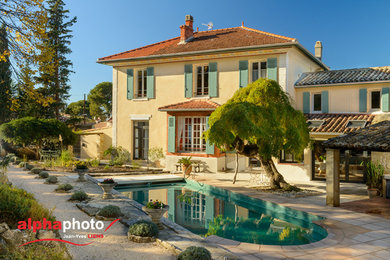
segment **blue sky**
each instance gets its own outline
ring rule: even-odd
[[[179,26],[184,23],[185,14],[191,14],[194,18],[194,28],[199,27],[201,31],[208,29],[201,24],[213,21],[215,29],[240,26],[242,21],[249,27],[295,38],[310,51],[314,52],[314,42],[320,39],[323,43],[323,61],[333,69],[353,68],[390,65],[390,1],[383,0],[365,1],[361,0],[315,1],[292,0],[218,1],[160,1],[100,0],[64,0],[72,16],[77,16],[78,22],[73,26],[72,52],[69,58],[73,61],[75,73],[71,77],[71,95],[69,102],[80,100],[99,82],[112,80],[112,72],[111,67],[95,63],[97,58],[139,47],[174,37],[180,34]]]

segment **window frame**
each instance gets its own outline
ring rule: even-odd
[[[284,150],[280,150],[279,161],[279,163],[296,164],[304,164],[304,151],[302,155],[302,159],[301,161],[297,161],[294,154],[290,154],[292,156],[292,160],[286,160],[285,157],[286,154],[288,154],[290,153],[286,153]]]
[[[265,71],[265,77],[263,78],[267,79],[267,59],[257,59],[255,60],[250,60],[248,61],[249,63],[248,67],[249,71],[249,81],[247,81],[251,83],[254,82],[253,79],[253,64],[256,63],[258,64],[259,68],[258,74],[259,74],[257,79],[261,78],[261,63],[265,63],[266,66]]]
[[[369,90],[368,101],[369,107],[371,112],[372,111],[382,111],[382,90],[380,89],[371,89],[373,90]],[[372,93],[375,92],[379,92],[379,108],[372,108]]]
[[[147,79],[148,81],[147,74],[147,68],[141,68],[133,70],[135,71],[134,90],[134,99],[142,100],[147,99]],[[140,96],[138,95],[140,87],[139,84],[139,72],[142,72],[142,86],[141,86],[143,91],[141,92],[143,92],[142,96]]]
[[[193,64],[193,97],[196,98],[209,97],[210,91],[209,80],[209,76],[210,68],[209,63],[201,63],[197,64]],[[203,94],[199,95],[197,94],[198,88],[197,82],[198,76],[197,68],[199,67],[202,67],[202,88],[201,86],[202,92]],[[207,94],[204,94],[204,84],[206,82],[205,80],[204,67],[206,66],[208,67],[207,76]]]
[[[322,113],[322,93],[320,92],[314,92],[312,93],[311,94],[311,101],[312,99],[311,109],[312,113]],[[320,95],[320,110],[315,110],[315,95]]]
[[[177,145],[176,149],[178,153],[186,153],[205,154],[206,152],[206,141],[203,137],[203,133],[207,130],[207,119],[206,121],[207,116],[180,116],[178,117],[177,140]],[[199,117],[200,121],[199,128],[200,128],[199,135],[199,145],[200,149],[198,150],[197,150],[193,147],[196,146],[194,135],[194,119],[198,119]],[[186,149],[186,137],[187,139],[186,132],[186,119],[191,119],[191,149],[187,150]],[[181,132],[183,132],[183,137],[181,133]],[[182,140],[183,138],[182,143],[181,142],[181,138]]]

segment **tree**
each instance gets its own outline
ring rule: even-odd
[[[11,114],[12,96],[12,89],[11,85],[12,83],[12,79],[11,64],[8,56],[1,60],[0,61],[0,124],[1,124],[9,120]],[[8,36],[6,28],[4,24],[0,28],[0,53],[5,53],[9,52],[8,41]]]
[[[69,114],[72,117],[83,117],[84,105],[84,100],[78,100],[80,101],[73,102],[68,105],[65,111],[65,113]],[[85,101],[85,111],[86,117],[90,117],[89,108],[89,102],[87,101]]]
[[[16,145],[22,145],[23,147],[32,146],[36,149],[36,156],[39,160],[39,151],[45,146],[51,145],[60,143],[59,136],[61,135],[63,145],[69,145],[74,144],[76,137],[72,130],[63,123],[55,119],[40,119],[32,117],[21,118],[13,120],[0,126],[0,138],[9,143]]]
[[[88,96],[88,100],[90,104],[90,115],[93,117],[98,117],[102,119],[103,120],[110,117],[112,110],[112,83],[110,82],[102,82],[98,84],[89,92]]]
[[[69,10],[64,9],[65,3],[61,0],[48,0],[48,9],[47,7],[48,19],[46,30],[47,38],[44,39],[39,46],[40,52],[38,56],[38,65],[40,74],[37,81],[42,84],[48,91],[50,96],[54,99],[53,107],[52,107],[56,117],[58,120],[60,110],[65,107],[65,100],[69,97],[68,93],[70,88],[69,83],[69,75],[73,72],[71,69],[72,63],[66,56],[71,53],[71,49],[69,48],[71,35],[71,29],[70,29],[77,20],[75,16],[67,21]]]
[[[281,150],[298,155],[306,148],[309,142],[309,131],[303,113],[294,109],[291,104],[288,96],[276,81],[264,79],[260,79],[239,90],[223,105],[217,108],[211,115],[209,119],[209,128],[205,133],[206,139],[213,143],[222,150],[235,150],[238,154],[257,159],[260,161],[267,175],[271,181],[271,188],[277,189],[279,188],[288,189],[295,188],[286,182],[274,165],[272,158],[278,156]]]

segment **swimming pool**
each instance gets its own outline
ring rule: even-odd
[[[150,185],[132,186],[123,185],[116,187],[118,191],[144,205],[151,199],[157,199],[170,206],[169,210],[165,217],[174,222],[201,236],[215,235],[242,242],[271,245],[300,245],[319,241],[327,236],[326,230],[312,222],[323,218],[301,211],[296,210],[263,200],[257,199],[216,187],[204,184],[188,179],[185,183],[170,183]]]

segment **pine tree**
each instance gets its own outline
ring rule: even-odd
[[[9,58],[9,56],[5,56],[4,59],[0,60],[0,124],[4,123],[10,119],[11,112],[12,98],[12,79],[11,64]],[[9,52],[8,38],[6,28],[4,24],[0,28],[0,53],[5,53]]]
[[[37,80],[46,89],[48,94],[56,101],[49,107],[48,111],[54,112],[53,116],[55,116],[58,120],[60,111],[65,108],[65,100],[69,97],[68,93],[70,89],[69,82],[69,75],[73,72],[71,69],[72,63],[66,56],[71,53],[71,49],[69,48],[71,35],[71,26],[77,21],[76,16],[68,20],[69,16],[68,17],[69,10],[64,9],[65,3],[61,0],[48,0],[48,9],[47,7],[48,19],[46,32],[47,34],[47,39],[44,39],[40,47],[41,50],[39,62],[38,60],[40,74]]]

